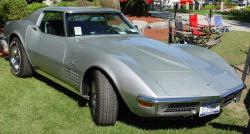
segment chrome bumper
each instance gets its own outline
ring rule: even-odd
[[[143,113],[142,116],[149,117],[170,116],[192,116],[198,114],[200,108],[203,103],[212,102],[218,102],[221,108],[234,101],[236,102],[240,100],[241,93],[242,91],[246,86],[245,85],[241,85],[231,90],[230,91],[219,96],[199,97],[176,98],[156,98],[148,97],[140,95],[137,98],[137,102],[141,101],[144,102],[152,104],[152,107],[146,107],[138,105],[140,108],[140,113]]]

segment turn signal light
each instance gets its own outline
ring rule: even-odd
[[[154,103],[146,102],[142,100],[140,100],[138,99],[137,101],[140,106],[145,107],[153,107],[155,104]]]

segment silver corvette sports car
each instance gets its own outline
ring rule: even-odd
[[[4,35],[9,46],[10,56],[10,65],[12,73],[19,77],[24,77],[31,76],[34,71],[64,86],[88,100],[94,122],[98,125],[113,125],[117,118],[119,107],[119,102],[123,100],[130,110],[140,117],[197,116],[201,117],[219,113],[222,107],[233,101],[238,101],[244,85],[235,72],[223,59],[213,52],[207,49],[191,45],[169,45],[144,37],[138,33],[137,29],[127,20],[122,13],[112,9],[61,7],[48,7],[39,10],[30,15],[30,16],[18,21],[7,22]]]

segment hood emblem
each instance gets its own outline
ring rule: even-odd
[[[206,86],[208,87],[212,87],[213,85],[209,83],[207,83]]]

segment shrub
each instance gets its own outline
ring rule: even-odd
[[[77,0],[76,3],[77,5],[82,6],[95,6],[92,4],[93,3],[86,0]]]
[[[120,9],[120,0],[99,0],[100,2],[101,7],[105,7],[117,9]]]
[[[221,8],[217,5],[209,4],[207,5],[205,5],[204,9],[207,10],[211,10],[209,9],[213,10],[217,10]]]
[[[26,12],[24,12],[26,8],[27,4],[26,0],[6,0],[4,4],[3,10],[6,18],[8,20],[17,20],[23,18],[26,14]]]
[[[56,3],[55,6],[77,6],[77,4],[73,2],[58,2],[60,3]]]
[[[146,0],[129,0],[126,5],[124,11],[124,13],[132,16],[148,16],[148,10],[147,5],[145,1]]]
[[[26,8],[25,10],[26,12],[26,16],[31,14],[33,12],[41,8],[47,7],[48,6],[42,3],[31,3],[33,4],[29,4]]]
[[[248,6],[243,9],[247,12],[250,12],[250,6]]]
[[[5,18],[5,14],[3,9],[4,5],[4,1],[1,0],[0,3],[0,27],[1,29],[1,24],[2,24]]]
[[[225,3],[223,4],[231,4],[232,2],[232,0],[221,0]]]

